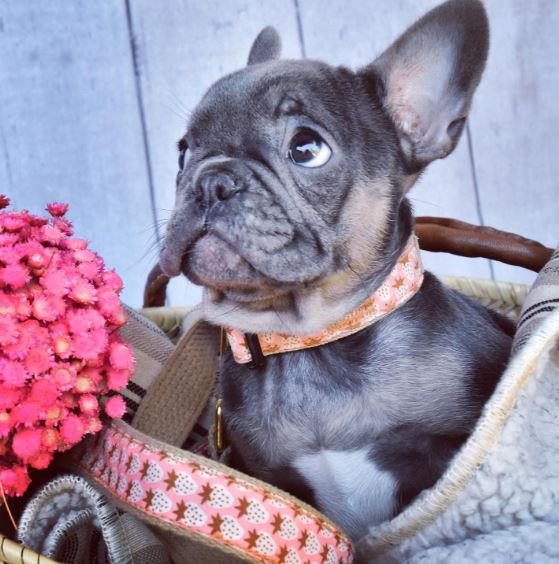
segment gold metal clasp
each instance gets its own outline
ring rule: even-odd
[[[216,401],[215,408],[214,431],[214,442],[216,451],[218,455],[221,455],[224,450],[223,436],[222,423],[222,398],[218,397]]]
[[[225,449],[223,437],[222,410],[222,398],[218,391],[215,405],[214,420],[214,442],[216,453],[220,456]],[[225,330],[221,327],[220,338],[219,363],[219,369],[221,369],[222,358],[227,346],[227,342]]]

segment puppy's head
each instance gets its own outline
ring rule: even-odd
[[[171,277],[182,272],[191,280],[208,288],[205,299],[208,316],[214,320],[227,311],[237,312],[238,320],[218,319],[246,330],[270,330],[274,324],[265,312],[291,312],[295,318],[305,315],[305,302],[318,306],[336,302],[330,313],[297,327],[302,331],[319,328],[357,304],[393,263],[410,231],[409,208],[404,195],[430,161],[447,156],[457,144],[485,63],[488,46],[488,25],[484,10],[479,0],[451,0],[426,14],[370,65],[356,72],[315,61],[279,61],[280,41],[274,29],[266,28],[254,41],[247,67],[223,78],[210,88],[193,114],[186,133],[179,143],[180,156],[175,209],[170,220],[161,257],[161,268]]]

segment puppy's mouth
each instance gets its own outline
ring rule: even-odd
[[[181,270],[191,282],[209,288],[212,299],[218,299],[224,294],[239,301],[252,301],[270,296],[274,292],[270,285],[270,280],[259,272],[228,243],[214,233],[205,232],[190,245],[183,255],[181,263]]]

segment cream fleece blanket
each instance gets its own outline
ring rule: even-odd
[[[433,488],[425,492],[407,509],[391,521],[373,528],[358,546],[359,562],[462,563],[536,563],[559,562],[559,251],[557,251],[538,277],[523,306],[511,361],[471,437],[457,455],[448,470]]]

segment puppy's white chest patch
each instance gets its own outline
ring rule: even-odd
[[[320,509],[347,532],[354,540],[366,533],[369,526],[379,523],[392,517],[396,505],[395,496],[397,489],[397,482],[390,473],[379,468],[368,456],[370,448],[351,451],[322,450],[315,454],[304,455],[295,459],[294,466],[302,474],[314,491]]]

